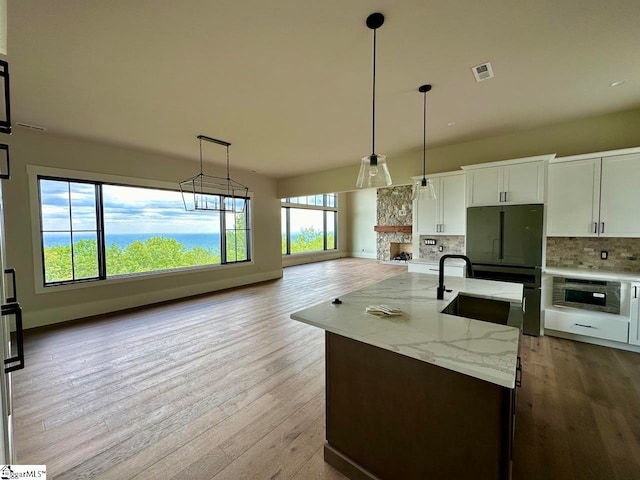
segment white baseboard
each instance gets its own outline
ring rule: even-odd
[[[351,252],[350,252],[349,257],[356,258],[375,259],[373,260],[377,259],[377,255],[374,253]]]
[[[282,262],[283,267],[287,267],[292,266],[323,261],[347,257],[346,252],[336,251],[331,251],[329,252],[320,252],[305,254],[305,253],[289,255],[283,255]]]
[[[282,269],[272,271],[243,276],[235,278],[218,280],[209,282],[155,291],[151,291],[141,294],[117,298],[110,298],[94,302],[70,305],[57,308],[28,312],[24,318],[24,328],[29,329],[112,312],[197,295],[280,278],[283,274]]]

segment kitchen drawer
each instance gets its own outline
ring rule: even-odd
[[[550,329],[580,335],[593,337],[620,342],[627,343],[628,341],[629,324],[628,317],[614,317],[611,315],[594,313],[592,314],[574,313],[570,311],[551,309],[545,309],[545,329]]]
[[[417,262],[408,262],[408,272],[414,272],[435,275],[439,275],[439,264],[433,264]],[[445,276],[461,277],[465,277],[465,266],[451,265],[445,265]]]

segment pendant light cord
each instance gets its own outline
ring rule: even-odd
[[[230,160],[229,145],[227,145],[226,150],[226,157],[227,175],[227,180],[230,180]]]
[[[202,176],[203,172],[203,163],[202,144],[202,139],[199,139],[200,160],[200,173]]]
[[[377,29],[374,29],[373,42],[373,73],[372,77],[373,81],[372,96],[372,156],[375,155],[375,108],[376,86],[376,37]]]
[[[426,106],[426,102],[427,92],[423,92],[423,116],[424,120],[423,127],[423,180],[427,179],[426,178],[426,135],[427,129],[426,125],[427,123]]]

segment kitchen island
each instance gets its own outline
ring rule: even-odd
[[[445,293],[445,300],[436,300],[437,278],[419,273],[405,273],[340,297],[342,304],[333,304],[330,300],[290,315],[294,319],[326,330],[326,431],[325,460],[352,479],[408,479],[445,478],[506,479],[510,477],[514,419],[515,390],[522,305],[522,285],[473,279],[445,277],[445,285],[453,292]],[[505,303],[511,326],[441,313],[458,294]],[[364,312],[367,306],[381,304],[400,308],[404,315],[379,318]]]

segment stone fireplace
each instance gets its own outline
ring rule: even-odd
[[[388,262],[402,253],[413,255],[412,248],[412,186],[397,186],[399,187],[381,188],[377,190],[377,225],[374,229],[377,233],[377,260]]]
[[[408,243],[390,242],[390,261],[407,261],[412,259],[412,243]]]

